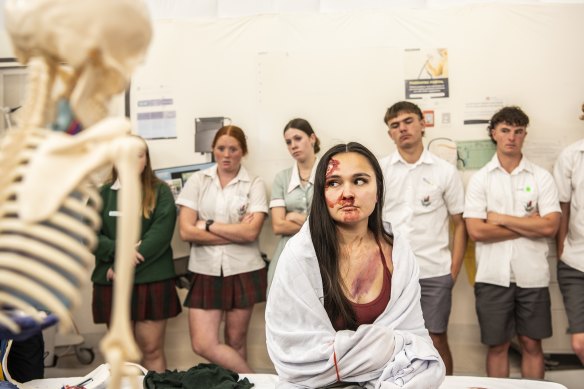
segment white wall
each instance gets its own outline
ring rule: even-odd
[[[218,19],[213,21],[191,20],[156,21],[155,38],[145,65],[133,77],[133,86],[165,85],[172,90],[177,103],[178,139],[149,142],[154,162],[158,167],[186,164],[204,160],[204,156],[194,154],[194,117],[227,116],[247,132],[250,151],[245,163],[249,170],[263,177],[269,187],[276,172],[292,164],[282,138],[282,127],[293,117],[305,117],[312,123],[325,149],[339,141],[359,140],[381,157],[394,149],[382,120],[386,107],[404,98],[404,48],[448,47],[449,52],[451,96],[447,102],[422,101],[420,105],[450,112],[452,116],[452,125],[438,125],[427,131],[427,139],[444,136],[459,140],[487,139],[486,129],[482,126],[465,127],[462,123],[465,102],[496,96],[506,103],[521,105],[531,117],[528,139],[535,146],[545,144],[554,154],[563,146],[581,137],[584,126],[578,119],[579,108],[584,98],[584,55],[579,48],[579,40],[584,34],[584,5],[520,5],[483,4],[443,9],[398,9],[380,12],[367,11],[348,14],[309,14],[265,15]],[[452,323],[476,323],[472,290],[465,284],[457,288]],[[267,222],[261,237],[262,248],[271,255],[276,240]],[[533,151],[529,157],[537,160],[544,157]]]
[[[155,38],[146,63],[133,77],[133,86],[164,84],[175,94],[178,114],[178,140],[151,141],[155,163],[160,167],[193,162],[203,158],[193,153],[194,117],[226,115],[247,131],[251,147],[247,165],[270,182],[275,172],[290,163],[281,136],[282,127],[290,117],[301,116],[310,119],[326,147],[338,140],[361,140],[381,156],[391,149],[381,118],[387,106],[403,97],[404,49],[414,47],[449,47],[451,95],[446,109],[452,112],[453,125],[437,126],[428,131],[428,139],[439,136],[448,136],[458,140],[484,138],[486,133],[483,128],[466,128],[461,124],[465,102],[491,96],[499,97],[508,103],[521,105],[531,117],[530,139],[560,139],[564,144],[580,137],[577,118],[584,78],[581,71],[584,58],[577,42],[584,29],[580,21],[584,13],[584,6],[524,6],[482,5],[469,7],[434,10],[402,10],[329,15],[317,14],[287,15],[267,15],[206,21],[160,21],[156,23]],[[435,102],[421,102],[428,107]]]
[[[292,117],[305,117],[312,123],[325,149],[338,141],[359,140],[381,157],[393,149],[382,120],[386,107],[404,98],[404,48],[449,48],[451,98],[438,107],[434,101],[423,101],[421,105],[452,113],[452,125],[439,125],[427,131],[427,139],[444,136],[458,140],[486,138],[486,130],[480,126],[468,128],[462,125],[464,103],[494,95],[506,103],[521,105],[532,118],[527,141],[552,145],[554,150],[582,137],[583,124],[577,120],[579,107],[584,99],[584,57],[580,42],[584,34],[584,4],[559,4],[531,1],[538,4],[486,4],[469,1],[462,7],[436,8],[437,1],[415,2],[417,8],[364,9],[353,1],[302,1],[303,12],[286,12],[286,1],[246,1],[254,10],[240,9],[235,1],[150,1],[151,6],[173,19],[155,21],[154,39],[146,62],[134,75],[131,93],[134,102],[138,86],[166,85],[176,98],[178,138],[149,142],[155,168],[202,162],[208,157],[194,153],[194,117],[227,116],[247,132],[250,150],[244,164],[253,172],[265,178],[268,191],[275,173],[291,164],[281,134],[284,124]],[[474,306],[469,300],[469,286],[457,286],[452,323],[475,323]],[[261,247],[271,255],[276,240],[267,222],[261,236]],[[95,331],[87,307],[75,315],[83,333]],[[5,34],[0,34],[0,57],[12,56]],[[366,7],[383,8],[380,1],[368,1]],[[198,11],[207,19],[187,19]],[[85,291],[85,300],[89,306],[90,298]],[[353,13],[339,12],[350,9]]]

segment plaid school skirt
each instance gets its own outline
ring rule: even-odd
[[[255,271],[228,276],[212,276],[196,273],[190,273],[191,279],[191,285],[183,306],[190,308],[230,310],[252,307],[256,303],[266,301],[267,277],[267,267]]]
[[[163,320],[177,316],[182,310],[176,289],[175,283],[175,279],[170,279],[156,282],[141,284],[136,284],[133,286],[131,303],[131,321],[138,321],[153,320],[151,321]],[[112,310],[113,285],[102,285],[94,284],[93,289],[92,310],[94,322],[98,324],[102,323],[109,324]]]

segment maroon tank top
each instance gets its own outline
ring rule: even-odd
[[[386,260],[381,247],[379,247],[380,255],[383,267],[383,280],[381,292],[373,301],[367,303],[361,304],[351,302],[351,305],[355,314],[357,326],[364,324],[372,324],[384,311],[390,301],[391,293],[391,274],[387,265]],[[345,323],[344,323],[338,318],[333,325],[335,330],[339,331],[347,328]]]

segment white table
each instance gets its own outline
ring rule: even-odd
[[[557,383],[541,381],[518,379],[507,379],[483,377],[461,376],[447,376],[440,388],[443,389],[465,389],[474,388],[497,389],[567,389],[565,386]]]
[[[472,388],[491,389],[568,389],[560,384],[550,382],[518,379],[506,379],[482,377],[462,376],[448,376],[440,387],[442,389],[468,389]],[[19,386],[23,389],[51,389],[60,388],[64,384],[74,384],[80,382],[81,377],[73,377],[69,378],[55,378],[31,381]],[[241,378],[247,377],[251,382],[255,384],[254,389],[274,389],[278,379],[277,375],[269,374],[240,374]],[[131,387],[124,385],[123,389]]]

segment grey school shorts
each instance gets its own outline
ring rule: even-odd
[[[515,334],[525,336],[534,339],[543,339],[552,336],[550,293],[548,287],[540,288],[522,288],[513,283],[506,287],[484,283],[475,283],[476,310],[479,321],[481,334],[481,343],[491,346],[499,345],[510,341]]]
[[[562,261],[558,261],[557,266],[557,277],[568,319],[569,324],[568,333],[584,333],[584,273],[568,265]]]
[[[452,290],[454,283],[451,275],[448,274],[443,276],[420,279],[421,291],[421,306],[426,328],[430,333],[441,334],[446,332],[451,311],[452,299]]]

